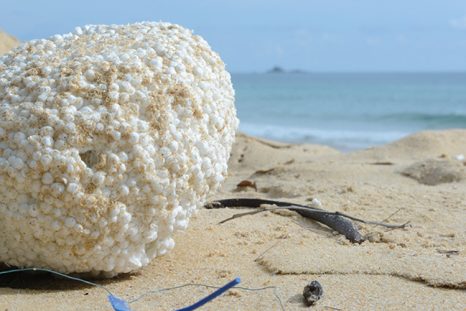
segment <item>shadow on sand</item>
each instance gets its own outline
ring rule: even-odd
[[[111,278],[104,278],[94,277],[84,274],[73,274],[69,276],[90,282],[97,285],[87,284],[78,280],[73,280],[50,272],[40,271],[31,271],[31,270],[5,274],[1,274],[1,272],[18,269],[17,267],[10,267],[0,264],[0,288],[25,289],[52,291],[75,290],[89,288],[95,286],[104,286],[117,282],[129,280],[139,274],[138,272],[128,274],[124,274]]]

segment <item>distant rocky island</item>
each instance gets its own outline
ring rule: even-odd
[[[296,69],[292,70],[286,70],[279,66],[274,66],[274,67],[267,71],[266,73],[280,74],[287,73],[306,73],[306,71]]]
[[[278,66],[274,66],[273,68],[267,71],[267,73],[284,73],[285,71],[284,69]]]

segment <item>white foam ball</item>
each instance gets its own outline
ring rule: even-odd
[[[227,163],[238,123],[234,106],[234,94],[229,75],[219,57],[202,38],[177,25],[148,22],[122,26],[106,25],[77,27],[72,34],[56,35],[48,39],[27,42],[0,58],[0,179],[2,183],[0,190],[0,261],[9,265],[46,267],[66,273],[88,273],[109,276],[132,271],[148,264],[154,257],[164,254],[174,247],[174,230],[186,228],[191,215],[220,184],[226,175]]]

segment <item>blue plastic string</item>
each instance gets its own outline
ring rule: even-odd
[[[131,310],[127,302],[124,300],[120,298],[110,294],[109,296],[108,294],[108,299],[110,303],[114,310],[115,311],[131,311]]]
[[[114,311],[131,311],[129,305],[137,301],[150,294],[158,293],[190,286],[202,286],[208,288],[217,288],[214,292],[195,303],[189,306],[176,310],[177,311],[189,311],[194,310],[200,307],[218,297],[228,290],[235,286],[237,289],[251,291],[259,291],[273,288],[275,297],[276,297],[280,304],[281,310],[284,310],[282,302],[280,298],[275,291],[278,288],[271,286],[260,288],[249,288],[236,286],[240,281],[240,277],[236,278],[225,285],[220,287],[202,284],[186,284],[170,288],[164,288],[147,292],[132,300],[127,301],[114,295],[111,291],[104,286],[96,283],[79,278],[67,275],[53,270],[41,268],[24,268],[22,269],[15,269],[3,271],[0,271],[0,276],[14,273],[30,271],[37,271],[46,272],[63,277],[64,278],[90,285],[103,289],[108,293],[108,300]]]
[[[196,283],[189,283],[173,287],[156,289],[147,291],[133,299],[129,301],[129,304],[132,304],[141,300],[147,296],[155,294],[159,294],[166,291],[170,291],[187,287],[202,287],[215,289],[219,289],[221,287],[204,284]],[[277,292],[278,288],[274,286],[269,286],[258,288],[251,288],[238,286],[234,286],[235,289],[249,291],[253,292],[258,291],[273,290],[273,293],[280,306],[280,310],[284,311],[285,309],[282,302],[280,297]]]
[[[238,277],[236,278],[225,285],[221,287],[209,295],[195,303],[189,306],[176,310],[177,311],[190,311],[194,310],[211,301],[221,295],[228,290],[233,287],[240,283],[240,278]]]

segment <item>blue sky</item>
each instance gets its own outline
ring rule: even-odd
[[[76,26],[92,23],[128,23],[146,20],[160,20],[178,23],[193,30],[204,37],[226,62],[229,70],[233,72],[265,71],[275,65],[290,69],[300,69],[316,71],[466,71],[466,0],[385,0],[356,0],[260,1],[248,0],[224,1],[216,0],[178,1],[153,1],[147,0],[113,1],[86,0],[70,1],[58,0],[38,1],[5,0],[0,6],[0,28],[23,40],[45,37],[58,33],[70,32]]]

